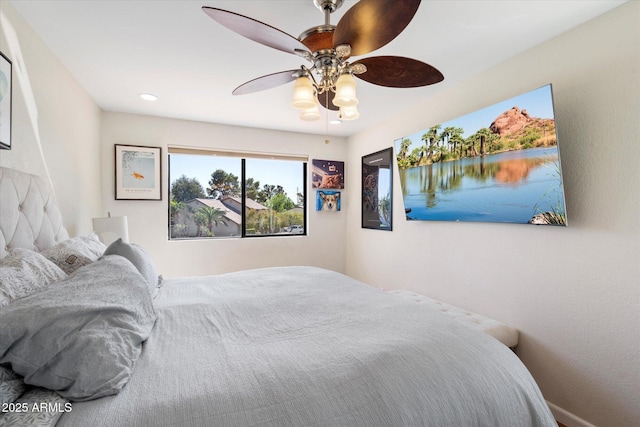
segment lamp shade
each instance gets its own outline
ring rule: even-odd
[[[344,73],[339,76],[336,82],[336,93],[332,102],[335,106],[342,107],[352,107],[358,104],[358,100],[356,96],[356,85],[355,78],[349,73]]]
[[[301,76],[296,79],[294,86],[294,92],[293,96],[292,107],[303,110],[313,108],[316,103],[314,87],[309,78],[305,76]]]
[[[95,218],[92,219],[93,229],[103,243],[107,246],[119,238],[122,238],[124,242],[129,242],[127,216],[114,217],[108,216],[109,217]]]
[[[359,117],[359,113],[356,106],[349,106],[340,108],[339,117],[342,120],[348,121],[357,119]]]
[[[320,111],[318,102],[316,100],[313,107],[306,109],[304,109],[301,113],[300,117],[302,120],[311,121],[318,120],[320,117]]]

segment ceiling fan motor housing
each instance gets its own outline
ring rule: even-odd
[[[299,37],[300,42],[304,44],[313,54],[320,50],[332,49],[333,45],[333,36],[336,26],[334,25],[323,25],[310,28],[301,33]]]
[[[343,5],[343,0],[313,0],[314,5],[325,14],[325,21],[324,25],[313,27],[306,30],[297,38],[313,53],[317,52],[318,50],[331,49],[333,46],[333,34],[337,26],[330,24],[330,14],[334,12]]]

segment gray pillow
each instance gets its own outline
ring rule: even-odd
[[[120,237],[119,239],[110,244],[105,250],[104,255],[118,255],[126,258],[135,266],[145,279],[149,286],[154,297],[156,296],[160,280],[151,259],[145,251],[139,245],[126,243]]]
[[[0,364],[9,367],[24,378],[24,383],[53,390],[71,400],[87,400],[118,393],[129,380],[135,363],[142,350],[142,344],[150,334],[156,318],[152,300],[143,277],[127,259],[119,256],[107,256],[78,270],[67,278],[28,296],[15,301],[0,310]]]

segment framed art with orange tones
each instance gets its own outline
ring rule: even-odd
[[[122,145],[115,144],[115,200],[162,200],[161,183],[161,147],[153,147]]]

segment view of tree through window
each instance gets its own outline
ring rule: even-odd
[[[306,163],[301,161],[229,157],[209,155],[171,153],[169,158],[170,202],[169,221],[170,225],[169,238],[174,239],[207,238],[305,234],[305,185]],[[243,201],[243,188],[245,197]]]

